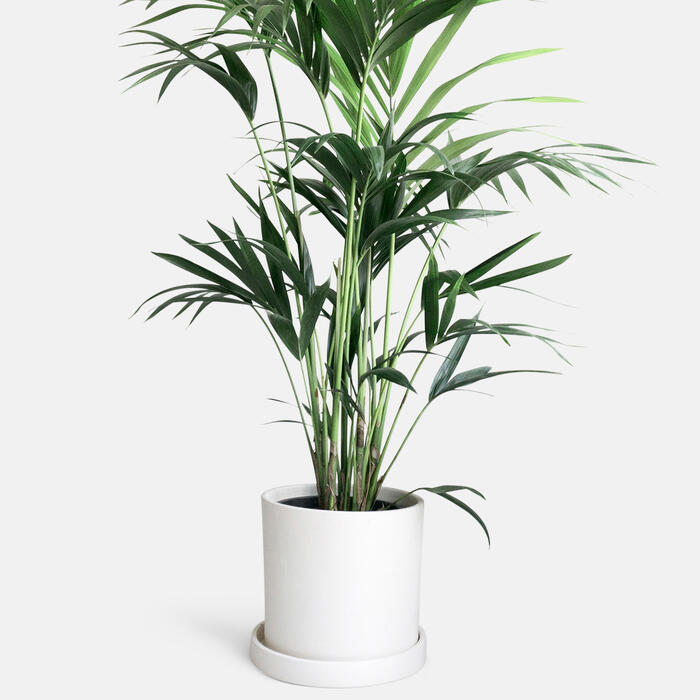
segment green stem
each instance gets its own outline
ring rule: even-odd
[[[382,477],[382,482],[386,476],[393,465],[396,461],[398,457],[419,421],[427,409],[431,402],[428,402],[423,408],[417,416],[411,425],[407,433],[396,452],[393,458]]]
[[[353,276],[357,274],[354,261],[355,213],[355,202],[357,191],[357,182],[353,177],[347,200],[348,215],[342,268],[340,272],[342,278],[337,290],[336,307],[334,375],[334,388],[332,418],[330,437],[330,452],[328,470],[335,469],[337,465],[338,438],[341,418],[340,393],[342,388],[344,372],[344,359],[346,343],[349,338],[349,330],[353,295],[354,291]],[[370,61],[368,60],[362,82],[358,103],[356,126],[353,131],[353,137],[359,146],[364,116],[364,105]],[[350,486],[346,483],[346,489]]]
[[[407,336],[410,331],[405,329],[406,324],[411,310],[421,287],[422,282],[428,270],[430,259],[439,245],[445,232],[447,224],[443,224],[439,233],[429,250],[428,255],[420,272],[413,290],[403,318],[401,328],[399,334],[399,341],[397,344],[397,351],[400,351],[400,346]]]
[[[390,241],[390,247],[388,269],[386,297],[386,301],[384,325],[384,342],[383,351],[384,359],[388,358],[389,348],[390,322],[391,314],[391,300],[393,280],[393,274],[396,236],[392,233]]]
[[[304,413],[298,395],[294,381],[282,350],[272,330],[260,312],[253,306],[251,307],[263,324],[272,339],[283,364],[292,389],[293,394],[307,442],[310,453],[313,457],[313,447],[306,426]]]
[[[396,412],[385,441],[383,449],[381,451],[377,466],[378,471],[380,469],[389,447],[390,442],[402,410],[407,400],[410,390],[406,389]],[[411,385],[413,385],[428,355],[426,354],[421,359],[413,373],[410,380]],[[380,479],[384,479],[383,475]]]
[[[406,309],[401,325],[393,359],[389,362],[388,366],[395,367],[405,342],[413,326],[420,315],[419,313],[407,327],[409,315],[421,287],[421,283],[428,269],[430,257],[439,244],[446,229],[446,224],[444,224],[432,245],[425,262],[419,274]],[[374,416],[369,431],[372,438],[372,447],[380,451],[385,422],[387,414],[391,388],[390,383],[386,382],[380,392],[377,410]],[[372,475],[368,500],[371,504],[376,497],[378,488],[379,472],[378,465]],[[401,409],[400,405],[395,416],[394,422],[398,419]]]
[[[290,189],[293,212],[296,220],[297,230],[298,258],[300,267],[303,263],[304,255],[304,239],[301,219],[298,206],[291,160],[288,143],[285,120],[269,53],[265,52],[265,58],[275,102],[280,128]],[[314,433],[314,440],[316,447],[316,460],[322,457],[324,450],[320,441],[322,432],[321,427],[321,419],[318,406],[318,382],[317,365],[315,349],[317,343],[312,341],[305,356],[301,361],[305,363],[308,376],[308,382],[309,404],[311,408]],[[298,315],[301,320],[302,314],[301,302],[297,293],[296,298]],[[318,339],[314,329],[314,341]],[[319,465],[321,469],[325,469],[325,465]]]

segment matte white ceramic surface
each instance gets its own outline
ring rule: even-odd
[[[264,623],[259,623],[252,632],[250,654],[255,665],[268,676],[285,682],[312,687],[340,688],[370,686],[398,680],[414,674],[424,665],[426,656],[426,638],[423,630],[419,627],[419,637],[415,644],[407,650],[391,656],[364,660],[340,661],[315,660],[289,656],[268,648],[264,641]]]
[[[290,498],[316,495],[314,485],[298,485],[272,489],[262,494],[265,584],[265,611],[264,632],[255,633],[251,645],[251,657],[267,674],[268,668],[258,662],[264,653],[268,662],[275,651],[288,667],[289,661],[360,662],[374,660],[375,671],[366,675],[380,680],[352,683],[348,685],[365,685],[399,678],[418,670],[425,659],[425,641],[419,642],[419,599],[423,509],[423,500],[414,494],[403,499],[396,510],[368,512],[327,511],[297,507],[280,503]],[[342,688],[348,684],[341,673],[334,684],[332,668],[340,668],[342,663],[324,667],[322,684],[314,682],[311,674],[308,684]],[[399,489],[382,488],[379,499],[392,502],[404,494]],[[291,682],[306,684],[302,679],[282,678]],[[408,664],[396,661],[404,654]],[[394,675],[388,670],[393,658]]]

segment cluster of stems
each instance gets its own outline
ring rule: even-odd
[[[375,376],[363,380],[363,376],[382,358],[386,367],[393,367],[420,312],[411,318],[428,265],[428,256],[415,284],[399,330],[395,347],[391,346],[391,310],[394,263],[394,235],[391,239],[385,295],[383,332],[377,339],[377,326],[373,314],[373,277],[371,270],[372,250],[360,252],[359,237],[368,187],[358,193],[357,182],[353,179],[347,201],[347,225],[342,256],[335,265],[337,276],[336,299],[325,367],[317,329],[307,351],[299,361],[303,387],[303,400],[284,352],[269,324],[260,312],[254,309],[271,336],[282,360],[291,386],[314,468],[319,505],[328,510],[368,510],[373,508],[384,479],[423,412],[416,419],[390,461],[387,457],[390,442],[409,392],[406,388],[390,424],[391,382]],[[294,184],[292,157],[289,150],[284,115],[271,60],[267,54],[267,68],[276,108],[288,177],[292,210],[296,221],[298,261],[303,259],[303,225]],[[281,209],[278,185],[272,175],[268,158],[252,121],[251,127],[288,255],[293,259],[288,228]],[[360,92],[354,137],[359,146],[363,122],[367,74]],[[361,310],[362,323],[356,347],[352,348],[351,320],[359,306]],[[333,128],[324,97],[318,94],[331,133]],[[296,311],[300,319],[303,314],[303,300],[295,290]],[[362,299],[359,280],[361,266],[365,266],[365,291]],[[357,386],[356,399],[345,400],[353,386]],[[439,244],[442,232],[435,239],[430,254]],[[412,378],[412,383],[425,360],[424,355]]]

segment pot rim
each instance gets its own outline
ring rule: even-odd
[[[295,484],[275,487],[264,491],[261,495],[261,502],[268,507],[312,514],[321,517],[357,517],[361,516],[370,517],[390,517],[417,508],[422,508],[424,500],[414,492],[408,496],[394,510],[374,511],[334,511],[318,509],[310,509],[279,502],[285,499],[297,497],[312,496],[317,495],[316,484],[305,484]],[[385,500],[395,500],[406,494],[406,490],[390,487],[382,486],[379,495]]]

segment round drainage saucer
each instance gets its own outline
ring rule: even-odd
[[[316,660],[291,656],[271,649],[264,644],[264,623],[260,622],[254,629],[251,636],[250,651],[251,660],[262,672],[271,677],[286,682],[304,686],[334,688],[369,686],[398,680],[416,673],[424,664],[426,657],[426,637],[423,629],[419,627],[419,635],[415,644],[408,649],[397,654],[385,657],[362,660]]]

